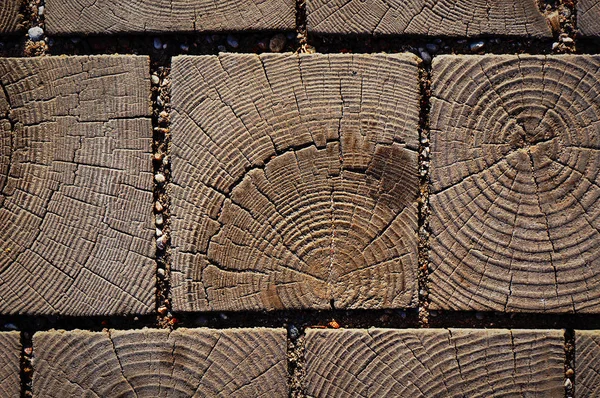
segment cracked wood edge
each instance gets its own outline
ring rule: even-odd
[[[486,397],[497,396],[564,397],[564,341],[563,332],[558,330],[505,330],[443,329],[391,330],[371,328],[367,330],[350,329],[326,330],[308,329],[306,333],[306,393],[312,397],[418,397]]]
[[[0,59],[0,132],[2,140],[0,162],[0,219],[4,225],[0,247],[0,313],[99,315],[152,312],[154,305],[154,272],[151,211],[152,201],[151,131],[149,92],[149,61],[147,57],[127,56],[94,56],[90,57],[47,57],[35,59]]]
[[[440,56],[433,63],[431,111],[431,249],[432,271],[430,278],[432,309],[526,312],[600,312],[600,262],[598,214],[600,210],[599,158],[600,112],[599,97],[600,57],[594,56]]]
[[[246,397],[288,397],[287,377],[286,334],[284,329],[253,328],[220,330],[200,329],[178,329],[174,331],[153,329],[129,331],[108,330],[101,332],[80,331],[53,331],[36,333],[33,338],[35,356],[33,360],[33,397],[94,396],[98,397],[119,396],[153,397],[162,396],[179,396],[194,397],[217,396]]]
[[[299,308],[355,308],[407,307],[416,304],[416,280],[418,168],[417,164],[419,100],[417,61],[413,55],[223,55],[218,56],[176,57],[173,61],[172,125],[173,165],[172,198],[173,245],[172,286],[174,309],[188,311]]]
[[[291,0],[221,0],[217,2],[212,0],[144,0],[140,1],[128,0],[117,2],[110,0],[95,0],[91,6],[87,0],[47,0],[45,18],[47,29],[50,34],[97,34],[139,32],[204,31],[251,30],[293,30],[295,26],[295,2]]]
[[[21,388],[20,375],[20,355],[21,353],[20,332],[0,332],[0,396],[8,398],[16,398],[20,397]]]
[[[307,23],[309,32],[322,33],[396,34],[406,34],[440,36],[466,36],[491,35],[530,36],[540,38],[552,38],[551,29],[541,13],[535,0],[518,0],[498,1],[476,0],[384,0],[307,0]]]

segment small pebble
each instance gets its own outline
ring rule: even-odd
[[[561,38],[561,41],[565,44],[569,45],[574,43],[574,40],[570,37],[563,37],[565,38]]]
[[[155,232],[157,237],[159,237],[163,236],[163,233],[161,229],[158,228],[157,227]]]
[[[44,15],[45,7],[43,6],[39,6],[38,9],[38,14],[39,16],[43,16]]]
[[[156,225],[160,226],[163,225],[163,215],[161,214],[156,214],[155,219],[155,221]]]
[[[164,174],[160,173],[156,173],[155,176],[155,181],[160,184],[164,183],[166,180]]]
[[[299,336],[299,332],[297,328],[294,325],[290,325],[288,329],[289,335],[292,340],[294,340],[298,338]]]
[[[432,317],[436,317],[438,316],[438,312],[435,310],[431,310],[430,312],[430,316]]]
[[[157,271],[158,275],[162,277],[165,275],[165,270],[162,268],[158,268]]]
[[[424,49],[419,49],[420,55],[420,56],[425,64],[431,64],[432,59],[429,53],[423,50]]]
[[[217,46],[217,48],[220,52],[224,52],[226,51],[226,47],[222,45],[218,45],[220,46]]]
[[[32,347],[27,347],[24,349],[24,353],[27,355],[32,355],[33,350]]]
[[[478,41],[470,44],[470,48],[471,52],[477,52],[482,50],[485,46],[485,42],[483,41]]]
[[[151,80],[152,84],[157,85],[160,83],[160,79],[159,78],[156,74],[152,74],[151,76]]]
[[[160,250],[164,250],[166,247],[167,240],[167,236],[166,235],[162,235],[164,236],[159,237],[156,241],[157,248]]]
[[[271,39],[269,43],[269,49],[273,52],[280,52],[284,49],[286,42],[286,37],[282,34],[278,34],[271,38]]]
[[[224,313],[220,313],[219,315],[222,320],[227,320],[228,318],[228,316]]]
[[[162,49],[162,43],[160,39],[158,38],[154,38],[153,45],[156,50],[158,50]]]
[[[189,46],[186,44],[182,43],[180,46],[181,51],[186,52],[190,51],[189,50]]]
[[[15,324],[11,323],[8,323],[4,325],[4,328],[10,330],[18,330],[18,328]]]
[[[155,210],[160,213],[161,212],[165,209],[163,208],[162,204],[158,201],[156,202],[155,203]]]
[[[233,48],[238,48],[239,44],[238,40],[232,35],[228,35],[226,40],[228,45]]]
[[[426,44],[426,48],[429,52],[433,53],[437,53],[439,50],[439,46],[435,44],[431,43],[427,43],[429,44]]]
[[[167,314],[168,313],[168,309],[167,307],[163,305],[158,308],[158,313],[163,316]]]
[[[42,28],[38,26],[34,27],[33,27],[28,30],[28,34],[30,39],[35,42],[39,41],[43,39],[44,32]]]
[[[558,42],[554,42],[552,45],[552,50],[556,50],[559,46],[560,44]]]
[[[569,368],[565,373],[567,377],[571,377],[575,374],[574,373],[573,369]]]
[[[572,388],[572,384],[571,380],[567,378],[564,383],[565,388],[570,389]]]
[[[260,50],[265,51],[268,47],[269,42],[266,39],[264,40],[259,41],[257,45]]]

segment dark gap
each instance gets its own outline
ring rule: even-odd
[[[306,368],[305,367],[305,326],[297,326],[293,323],[288,323],[287,328],[287,353],[289,380],[289,398],[300,398],[306,396],[304,387],[305,383]]]
[[[419,180],[418,213],[418,269],[417,273],[418,285],[418,292],[419,325],[427,328],[430,316],[429,309],[430,302],[429,293],[429,190],[429,158],[430,150],[429,146],[430,138],[430,127],[429,120],[431,101],[431,75],[430,66],[423,61],[419,67],[420,106],[419,123],[419,154],[418,158]]]
[[[171,179],[170,144],[171,139],[170,124],[170,80],[171,58],[165,55],[161,56],[152,56],[150,60],[151,93],[152,109],[152,119],[153,137],[152,146],[154,185],[154,190],[152,210],[155,229],[156,259],[156,303],[157,319],[160,326],[165,327],[172,327],[171,312],[170,284],[171,270],[170,223],[170,206],[169,183]]]
[[[564,368],[565,372],[565,397],[570,398],[574,396],[575,392],[575,347],[575,332],[573,328],[567,328],[565,331],[565,364]]]
[[[307,20],[306,11],[306,0],[296,0],[296,28],[298,47],[298,52],[306,52],[308,48]]]
[[[26,331],[22,331],[20,334],[21,351],[20,362],[20,370],[21,398],[28,398],[32,397],[32,386],[33,372],[32,361],[33,353],[32,332]]]
[[[432,328],[481,328],[536,329],[580,329],[587,330],[600,329],[600,314],[590,314],[592,313],[581,314],[530,313],[530,312],[517,313],[466,311],[451,311],[431,310],[429,322]]]

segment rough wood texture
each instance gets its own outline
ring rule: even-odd
[[[0,241],[0,313],[60,314],[71,315],[146,313],[153,309],[154,294],[153,229],[151,217],[152,191],[152,169],[150,157],[152,127],[149,115],[149,62],[147,57],[123,56],[101,56],[97,57],[47,57],[35,59],[0,59],[0,138],[0,222],[3,226]]]
[[[20,24],[22,21],[22,17],[19,13],[22,2],[18,0],[0,0],[0,34],[14,33],[18,31]]]
[[[55,331],[34,334],[34,349],[33,396],[46,398],[83,397],[218,397],[288,397],[287,377],[286,332],[282,329],[257,329],[243,330],[178,329],[174,331],[145,329],[137,331],[119,331],[113,330],[101,332],[75,331],[69,332]]]
[[[444,56],[435,59],[433,66],[431,126],[432,168],[431,224],[432,308],[463,310],[527,311],[536,312],[600,312],[600,85],[600,56]]]
[[[329,308],[332,303],[339,308],[407,307],[415,301],[417,207],[418,87],[416,60],[413,55],[331,55],[227,55],[175,58],[173,64],[173,202],[172,211],[174,256],[172,278],[173,304],[177,310],[222,310],[304,308]]]
[[[577,26],[579,30],[583,35],[592,36],[600,36],[600,0],[578,0],[577,5]]]
[[[4,398],[19,398],[21,389],[20,372],[20,356],[21,352],[20,333],[16,332],[2,332],[0,335],[0,396]]]
[[[582,397],[591,398],[600,396],[600,331],[576,331],[575,350],[575,393],[577,398]]]
[[[308,31],[318,33],[398,34],[435,35],[453,36],[502,35],[542,37],[552,37],[552,33],[535,0],[504,0],[500,1],[478,0],[323,0],[307,0],[307,17]]]
[[[379,329],[357,330],[320,330],[308,329],[306,339],[306,381],[307,395],[313,397],[398,397],[402,398],[425,397],[538,397],[543,398],[564,397],[564,339],[561,331],[439,329],[419,330],[391,330]]]
[[[70,34],[74,33],[97,34],[132,32],[211,31],[236,30],[293,30],[295,26],[295,0],[163,0],[124,0],[120,1],[108,0],[46,0],[46,25],[50,34]]]

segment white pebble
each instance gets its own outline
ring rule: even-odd
[[[239,43],[237,39],[232,35],[228,35],[226,40],[228,45],[233,48],[237,48],[239,45]]]
[[[432,59],[429,53],[423,50],[424,49],[419,49],[420,51],[420,55],[422,59],[425,64],[431,64]]]
[[[42,28],[38,26],[34,27],[33,27],[28,30],[28,34],[30,39],[35,42],[39,41],[43,39],[44,32]]]
[[[157,228],[156,229],[156,236],[159,237],[163,236],[163,233],[161,229]]]
[[[476,41],[478,42],[471,43],[470,46],[470,50],[473,52],[477,52],[483,49],[485,45],[485,42],[483,41]]]
[[[161,173],[157,173],[156,175],[155,173],[155,181],[160,184],[165,182],[166,180],[165,175]]]
[[[163,219],[163,215],[161,214],[156,214],[155,219],[156,226],[157,225],[162,225],[164,220]]]
[[[160,250],[164,250],[166,247],[167,240],[167,236],[165,235],[163,235],[157,239],[156,242],[157,248]]]
[[[156,74],[152,74],[151,76],[151,80],[152,84],[157,85],[160,83],[160,79],[159,78]]]
[[[156,50],[158,50],[162,49],[162,43],[160,39],[158,38],[154,38],[154,40],[153,45]]]

